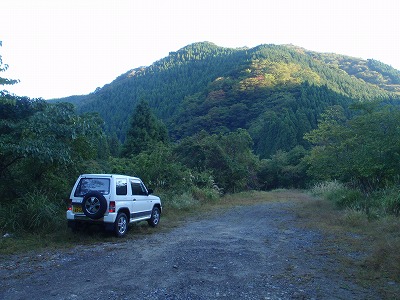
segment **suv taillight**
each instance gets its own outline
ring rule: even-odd
[[[116,208],[115,205],[115,201],[110,201],[109,206],[109,213],[114,213]]]
[[[68,210],[71,211],[72,211],[72,199],[69,199],[68,206]]]

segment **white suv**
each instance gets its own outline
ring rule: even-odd
[[[160,198],[156,196],[152,195],[152,190],[146,188],[142,181],[138,178],[124,175],[108,174],[85,174],[79,176],[71,192],[67,214],[68,226],[73,230],[77,230],[83,223],[94,223],[104,225],[105,229],[113,231],[119,237],[124,236],[127,231],[129,223],[147,220],[148,224],[153,227],[157,226],[160,220],[162,209]]]

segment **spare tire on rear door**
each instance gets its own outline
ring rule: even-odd
[[[103,217],[107,209],[107,201],[104,196],[100,193],[95,191],[91,191],[86,194],[83,199],[82,204],[82,209],[85,215],[90,218],[93,219],[99,219]]]

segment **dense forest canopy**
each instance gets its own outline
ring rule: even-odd
[[[105,130],[109,133],[115,133],[122,143],[125,139],[131,114],[138,103],[143,100],[148,102],[155,115],[165,123],[172,138],[177,140],[204,130],[210,133],[221,133],[243,128],[249,131],[255,143],[254,150],[262,157],[270,157],[277,149],[289,150],[296,145],[308,146],[308,142],[301,137],[309,130],[316,128],[318,117],[325,108],[331,105],[340,105],[348,111],[347,107],[351,102],[384,100],[397,102],[400,83],[400,72],[384,64],[374,60],[363,60],[336,54],[326,54],[309,51],[292,45],[262,45],[252,48],[224,48],[208,42],[190,44],[147,67],[136,68],[120,76],[111,83],[86,96],[75,96],[56,100],[74,103],[80,112],[98,112],[105,122]]]

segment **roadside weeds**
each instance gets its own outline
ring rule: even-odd
[[[341,263],[342,269],[340,270],[344,276],[355,278],[359,284],[366,287],[373,286],[383,295],[385,299],[396,299],[400,293],[400,242],[400,218],[388,217],[382,219],[368,220],[367,216],[359,212],[348,210],[337,210],[332,203],[326,200],[317,199],[310,196],[308,200],[301,203],[297,209],[296,213],[302,224],[309,228],[321,230],[327,237],[325,243],[328,251],[334,252]],[[356,270],[356,274],[349,273],[349,269]]]

